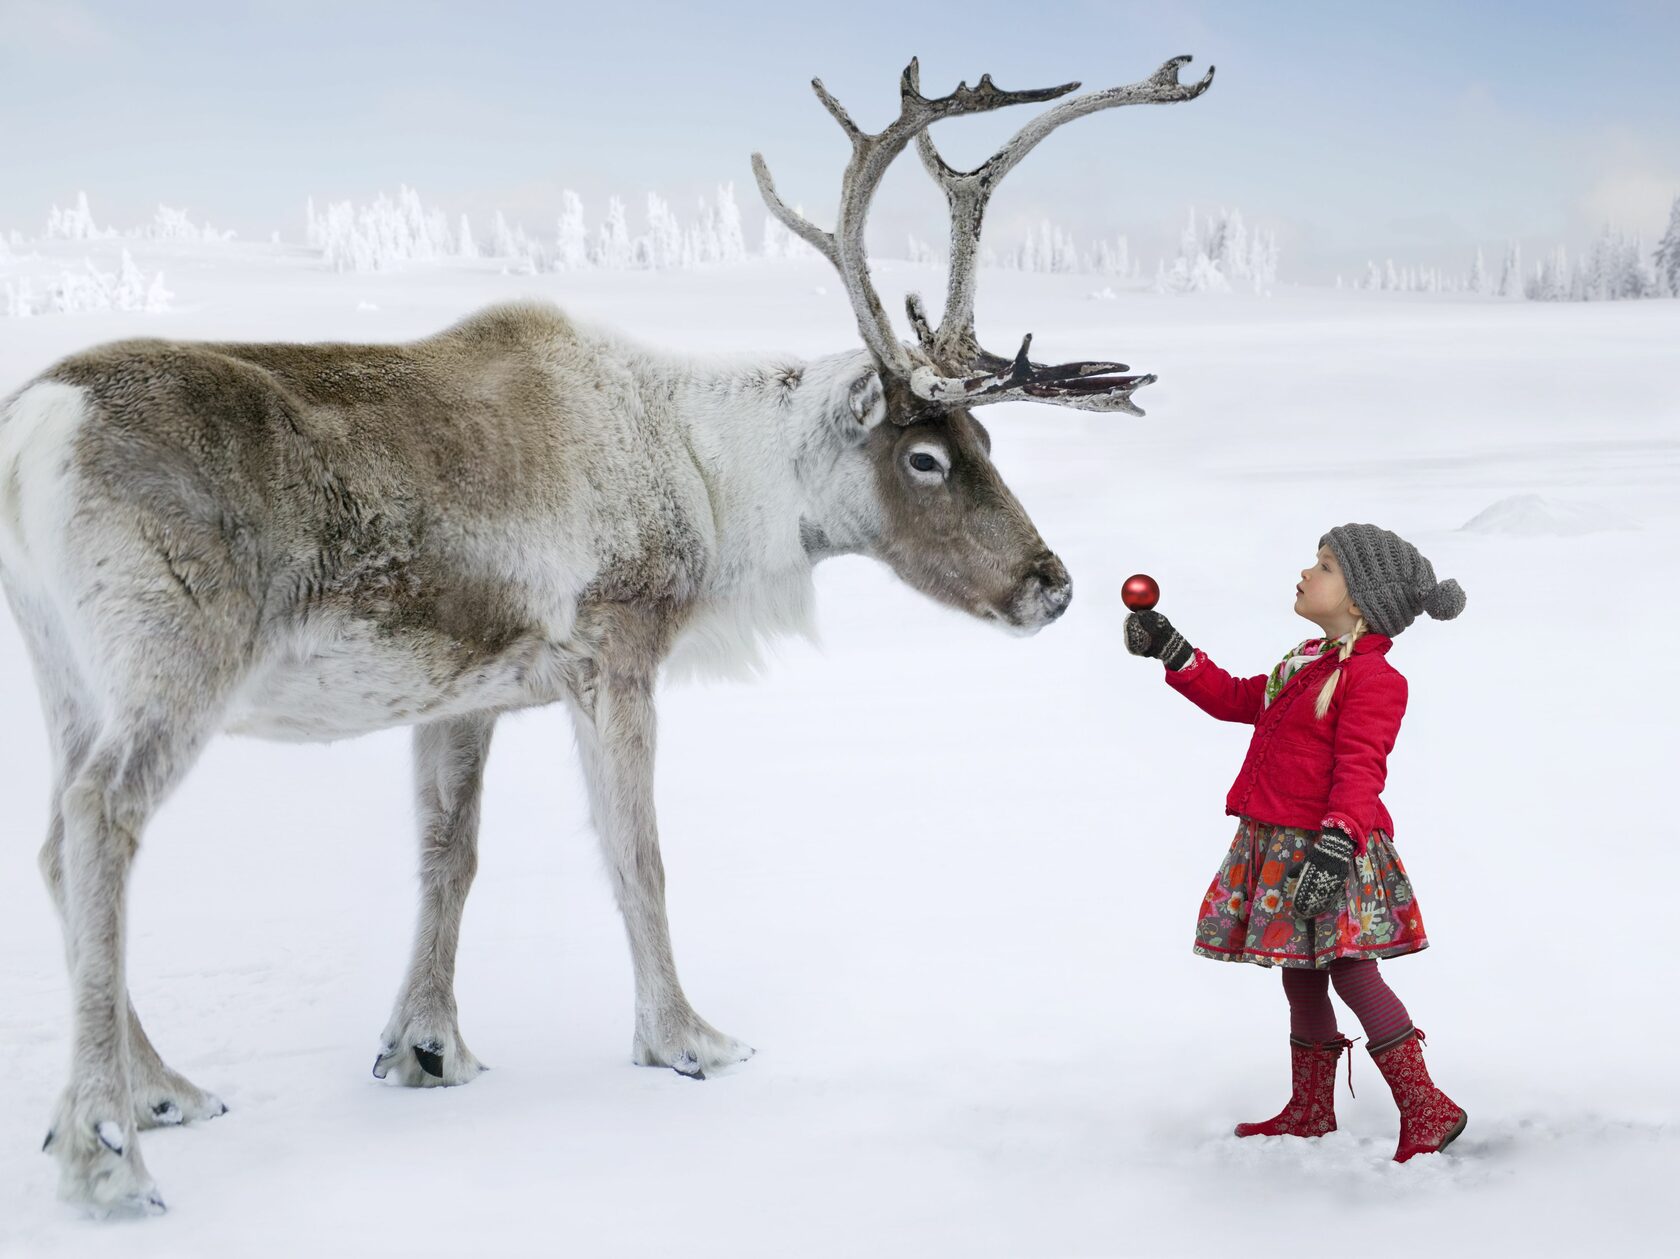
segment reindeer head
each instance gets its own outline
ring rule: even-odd
[[[820,230],[781,202],[761,154],[752,155],[758,186],[772,214],[837,267],[876,370],[849,386],[848,407],[857,425],[857,446],[869,462],[875,498],[866,548],[916,588],[953,606],[1028,634],[1058,618],[1071,599],[1071,581],[989,459],[990,438],[971,412],[977,406],[1018,398],[1089,410],[1143,414],[1130,395],[1156,377],[1130,374],[1124,363],[1098,361],[1040,365],[1029,360],[1030,332],[1011,359],[982,350],[974,332],[973,305],[981,223],[988,199],[1005,174],[1051,131],[1072,119],[1112,106],[1192,100],[1211,84],[1213,69],[1195,85],[1180,85],[1176,73],[1190,58],[1181,55],[1141,82],[1074,97],[1035,118],[980,167],[956,172],[940,158],[927,131],[939,119],[1063,97],[1080,84],[1013,92],[996,89],[989,76],[934,100],[921,95],[915,58],[902,74],[900,116],[880,133],[864,133],[817,79],[811,86],[853,144],[843,177],[837,226],[832,233]],[[945,191],[951,214],[950,268],[945,308],[937,331],[930,326],[919,295],[911,294],[906,307],[917,344],[900,342],[872,285],[863,239],[867,210],[886,168],[914,138],[925,167]]]

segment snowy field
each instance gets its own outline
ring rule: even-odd
[[[219,741],[147,832],[132,884],[130,988],[164,1058],[232,1107],[208,1125],[145,1134],[145,1159],[171,1209],[159,1220],[97,1226],[58,1204],[41,1137],[68,1064],[69,1008],[58,931],[33,861],[44,830],[48,760],[30,672],[10,617],[0,617],[0,792],[8,816],[0,873],[0,1255],[1070,1256],[1280,1252],[1632,1254],[1672,1245],[1671,1185],[1680,1160],[1671,878],[1680,602],[1680,302],[1530,303],[1284,288],[1274,298],[1090,294],[1098,278],[997,273],[981,277],[981,334],[1000,350],[1029,328],[1044,359],[1115,356],[1160,375],[1140,420],[1017,404],[987,410],[997,462],[1075,578],[1071,612],[1037,638],[1019,641],[929,604],[862,559],[818,570],[822,649],[790,643],[764,682],[666,688],[658,788],[677,961],[700,1014],[758,1048],[752,1062],[702,1083],[630,1065],[631,968],[584,809],[568,724],[549,709],[503,720],[488,772],[480,875],[466,914],[457,988],[465,1040],[493,1070],[466,1088],[409,1092],[368,1074],[409,950],[416,885],[404,732],[319,748]],[[1233,672],[1260,673],[1313,628],[1291,614],[1294,584],[1328,526],[1376,521],[1413,540],[1470,595],[1460,620],[1414,624],[1388,657],[1411,681],[1411,703],[1385,791],[1434,946],[1384,969],[1429,1039],[1431,1069],[1472,1118],[1449,1154],[1392,1165],[1396,1111],[1362,1047],[1331,1138],[1236,1141],[1232,1122],[1272,1115],[1287,1094],[1287,1013],[1276,974],[1191,956],[1196,905],[1235,827],[1221,810],[1248,732],[1204,717],[1120,646],[1122,578],[1152,572],[1174,623]],[[509,276],[468,261],[385,275],[332,275],[300,249],[128,243],[145,275],[164,271],[174,311],[0,319],[0,395],[66,352],[118,336],[394,340],[430,333],[492,299],[534,294],[671,348],[824,352],[857,340],[837,278],[816,261],[680,271]],[[878,275],[890,311],[908,286],[941,292],[939,272],[883,262]],[[13,266],[117,265],[114,241]]]

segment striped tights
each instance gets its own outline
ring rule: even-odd
[[[1337,994],[1359,1020],[1369,1045],[1381,1045],[1409,1029],[1412,1023],[1405,1008],[1380,975],[1376,959],[1334,959],[1326,969],[1282,968],[1283,987],[1290,1006],[1291,1032],[1297,1039],[1320,1044],[1340,1037],[1335,1011],[1329,997],[1329,985],[1334,982]]]

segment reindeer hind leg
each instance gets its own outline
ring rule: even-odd
[[[50,615],[17,599],[15,607],[35,668],[54,759],[47,836],[38,856],[42,876],[63,926],[69,972],[74,974],[73,938],[67,927],[64,880],[64,793],[86,765],[98,729],[95,708],[74,668],[62,652],[63,634]],[[124,993],[129,1036],[130,1081],[138,1129],[175,1125],[216,1117],[227,1112],[227,1106],[213,1094],[202,1090],[164,1063],[143,1028],[130,998]]]
[[[142,1126],[220,1112],[222,1105],[161,1064],[126,997],[126,889],[130,867],[149,818],[191,767],[218,724],[226,701],[243,673],[251,634],[236,616],[206,615],[207,608],[157,600],[144,572],[114,575],[99,593],[112,603],[87,607],[83,658],[97,663],[98,677],[87,679],[80,694],[100,696],[97,720],[69,724],[76,738],[61,738],[63,783],[42,864],[62,912],[70,970],[73,1017],[71,1076],[56,1110],[46,1147],[60,1165],[60,1196],[97,1212],[161,1212],[163,1204],[142,1161],[138,1133]],[[75,689],[62,687],[59,695],[74,704]],[[43,682],[51,711],[52,681]]]
[[[107,722],[82,768],[63,794],[63,906],[71,965],[74,1023],[71,1078],[58,1106],[47,1147],[60,1163],[60,1196],[97,1210],[161,1211],[162,1203],[140,1157],[133,1076],[134,1023],[125,990],[126,880],[147,819],[196,756],[209,730],[174,715],[130,712]]]

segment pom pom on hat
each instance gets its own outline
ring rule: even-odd
[[[1462,588],[1455,579],[1448,579],[1437,584],[1423,598],[1423,608],[1431,618],[1438,620],[1451,620],[1460,614],[1466,605],[1467,598]]]

